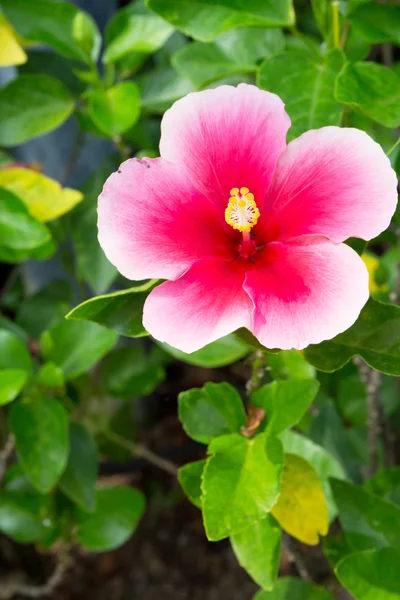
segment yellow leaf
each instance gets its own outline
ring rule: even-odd
[[[11,168],[0,171],[0,187],[4,187],[19,197],[25,204],[33,217],[42,222],[48,222],[66,213],[82,200],[83,195],[80,191],[68,188],[62,188],[58,182],[32,169],[20,168]]]
[[[277,502],[272,509],[271,513],[285,531],[302,542],[311,545],[319,544],[319,535],[327,535],[329,525],[327,505],[318,476],[311,464],[298,455],[287,453],[285,457],[285,462],[281,482],[281,493]]]
[[[0,67],[19,65],[27,62],[27,56],[20,44],[16,33],[3,14],[0,13]]]
[[[371,294],[378,292],[385,291],[389,289],[387,284],[378,284],[376,281],[376,273],[379,267],[380,263],[379,259],[375,255],[368,252],[364,252],[361,257],[365,264],[367,268],[369,275],[369,290]]]

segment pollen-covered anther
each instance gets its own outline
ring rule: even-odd
[[[257,223],[260,213],[254,199],[254,196],[246,186],[241,188],[234,188],[230,190],[230,198],[225,213],[225,221],[234,228],[242,232],[249,232],[253,226]]]

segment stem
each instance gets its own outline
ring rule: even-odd
[[[119,153],[123,161],[127,160],[130,156],[130,149],[126,146],[125,145],[123,140],[121,136],[117,135],[113,137],[113,142],[115,147]]]
[[[347,19],[344,23],[342,32],[340,40],[340,47],[342,50],[345,46],[348,36],[350,28],[350,23]]]
[[[59,549],[56,566],[53,572],[47,581],[42,585],[37,586],[21,583],[17,581],[5,582],[0,582],[0,600],[10,600],[14,595],[25,596],[31,598],[40,598],[52,595],[55,590],[62,582],[67,571],[71,564],[70,551],[70,546],[66,544],[62,544]]]
[[[339,8],[339,4],[338,0],[333,0],[331,5],[332,9],[332,17],[333,39],[333,44],[334,48],[341,49],[340,36],[340,21]]]
[[[155,466],[176,477],[178,472],[178,467],[172,462],[157,455],[143,445],[134,443],[111,431],[107,430],[103,434],[111,441],[130,452],[133,457],[140,457],[146,460]]]
[[[1,485],[6,470],[7,464],[12,455],[14,451],[15,445],[15,441],[13,435],[10,433],[3,449],[0,453],[0,483]]]
[[[388,151],[386,154],[389,157],[395,149],[399,146],[400,142],[400,136],[395,143]]]
[[[310,574],[303,558],[302,554],[299,550],[296,541],[290,536],[285,534],[285,545],[289,556],[289,560],[294,563],[301,578],[308,581],[312,581],[312,578]]]
[[[256,351],[252,357],[252,374],[246,385],[246,391],[249,398],[251,401],[251,394],[261,387],[265,372],[265,357],[261,351]],[[265,417],[266,413],[264,409],[256,406],[252,405],[250,400],[247,407],[247,425],[242,427],[241,428],[241,432],[244,437],[251,438],[255,435],[261,423]]]

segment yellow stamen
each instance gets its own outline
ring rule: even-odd
[[[248,188],[242,186],[239,193],[239,188],[233,188],[230,192],[231,197],[230,198],[225,213],[225,221],[234,228],[242,232],[250,232],[251,228],[257,223],[260,213],[258,208],[254,200],[254,195],[250,193]]]

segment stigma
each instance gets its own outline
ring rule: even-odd
[[[244,232],[249,232],[253,226],[257,223],[260,213],[258,208],[254,200],[254,195],[250,193],[248,188],[244,187],[240,188],[234,188],[230,190],[230,198],[225,213],[225,219],[227,223],[235,229]]]

